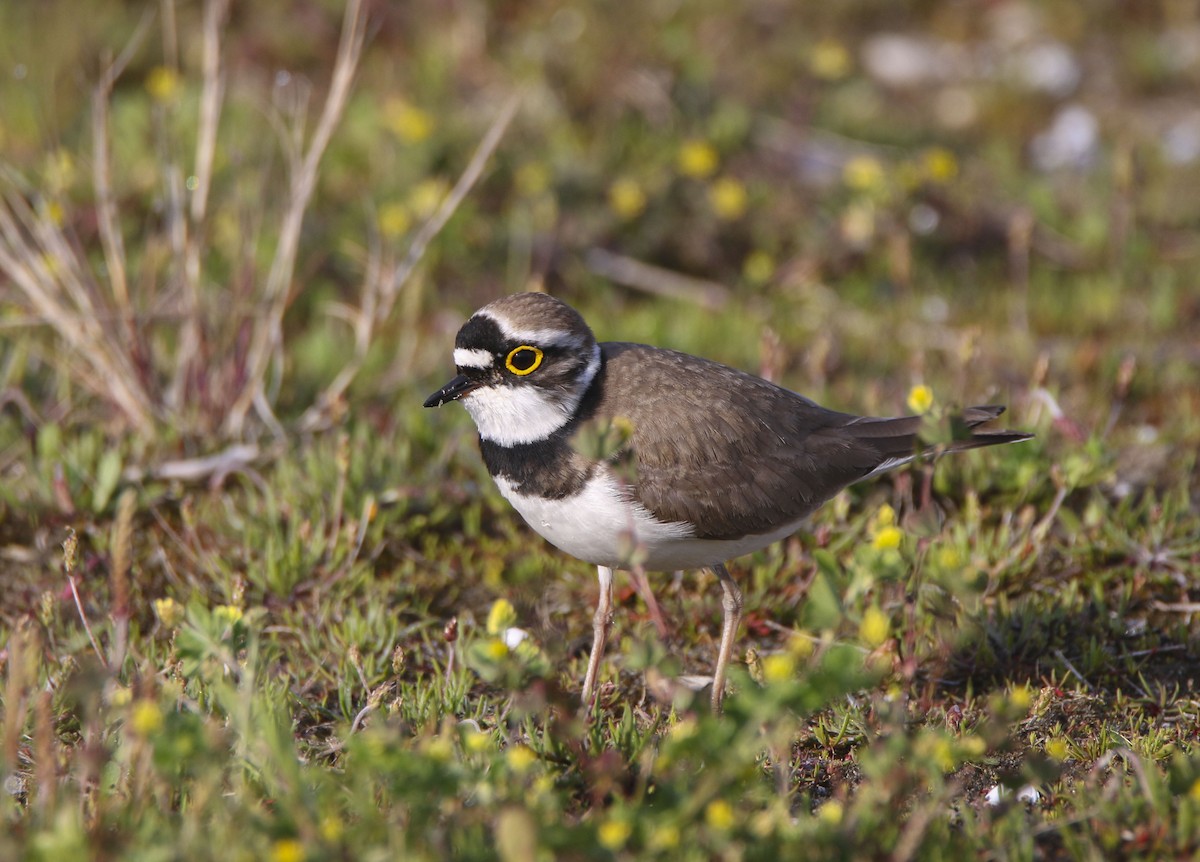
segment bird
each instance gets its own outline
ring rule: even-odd
[[[646,571],[712,570],[722,587],[723,622],[711,692],[712,710],[721,711],[727,671],[743,611],[743,596],[725,564],[795,533],[809,515],[847,486],[921,457],[1030,439],[1021,431],[975,431],[976,427],[1001,415],[1003,405],[968,407],[955,419],[956,439],[936,445],[921,441],[924,416],[872,417],[833,411],[772,382],[714,361],[670,349],[625,342],[598,342],[584,318],[567,303],[538,291],[504,296],[478,309],[457,331],[452,355],[457,374],[423,403],[427,409],[459,400],[477,426],[481,456],[499,491],[536,533],[566,553],[597,567],[600,591],[593,619],[593,641],[582,689],[582,703],[591,705],[613,616],[613,571],[641,567]]]

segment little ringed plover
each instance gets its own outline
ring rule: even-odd
[[[460,400],[478,427],[482,457],[499,490],[535,531],[563,551],[598,567],[600,594],[593,620],[594,638],[583,688],[583,702],[590,703],[611,621],[613,570],[640,565],[651,571],[710,568],[723,588],[724,620],[712,690],[713,708],[720,710],[726,673],[742,611],[742,595],[724,562],[762,548],[797,531],[804,518],[846,486],[928,454],[1021,441],[1032,435],[1013,431],[977,432],[971,429],[1002,414],[1004,406],[975,406],[961,412],[962,438],[933,448],[919,441],[922,417],[863,417],[828,410],[802,396],[753,375],[685,353],[632,343],[598,342],[581,316],[565,303],[539,292],[502,297],[478,310],[458,331],[453,355],[458,375],[424,402],[426,408]],[[586,443],[590,439],[608,440],[608,450]]]

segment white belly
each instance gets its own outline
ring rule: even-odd
[[[558,500],[522,495],[502,476],[494,477],[499,490],[533,529],[553,545],[583,561],[612,568],[628,568],[639,564],[650,571],[668,571],[708,567],[760,549],[795,532],[800,524],[799,520],[771,533],[728,540],[696,539],[692,525],[680,522],[660,523],[640,504],[626,499],[617,480],[606,471],[599,471],[578,495]]]

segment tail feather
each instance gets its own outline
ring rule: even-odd
[[[885,458],[879,469],[886,469],[937,449],[944,451],[959,451],[1023,441],[1034,437],[1029,433],[1009,430],[974,432],[975,428],[1000,416],[1007,409],[999,404],[966,408],[952,420],[965,435],[939,446],[925,445],[918,437],[925,421],[921,415],[891,418],[860,417],[842,427],[842,432],[875,448]]]

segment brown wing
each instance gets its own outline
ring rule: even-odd
[[[603,343],[603,386],[592,415],[598,419],[627,420],[631,429],[629,441],[636,455],[632,471],[626,472],[633,496],[660,519],[692,523],[700,538],[723,539],[770,532],[802,518],[851,483],[916,454],[919,417],[891,419],[864,418],[828,410],[799,395],[735,369],[673,351],[626,343]],[[1022,439],[1028,435],[977,435],[953,445],[953,449]],[[968,427],[994,417],[1004,408],[972,408],[962,416]]]

